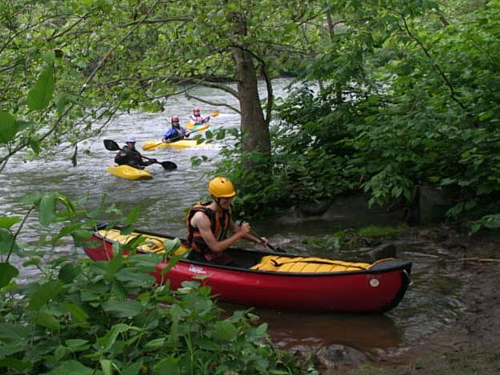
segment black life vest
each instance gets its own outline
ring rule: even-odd
[[[230,212],[215,212],[207,207],[213,202],[203,202],[197,204],[190,209],[186,217],[187,235],[187,244],[196,251],[203,254],[214,254],[210,249],[203,239],[198,228],[193,227],[191,224],[191,220],[197,212],[202,212],[209,218],[211,225],[211,230],[217,240],[220,241],[226,238],[228,232],[230,221]]]
[[[135,149],[132,149],[125,145],[115,157],[115,162],[119,165],[125,165],[123,164],[134,166],[143,166],[144,164],[141,153]]]

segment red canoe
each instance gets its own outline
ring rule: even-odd
[[[217,265],[198,262],[183,258],[162,278],[161,271],[169,261],[164,261],[158,264],[153,274],[159,283],[169,279],[173,289],[179,288],[183,282],[197,276],[196,280],[211,287],[212,293],[223,301],[245,305],[282,309],[299,309],[303,310],[360,313],[381,313],[389,310],[398,305],[406,291],[412,266],[411,262],[393,258],[383,259],[373,263],[347,262],[322,258],[304,258],[298,255],[280,254],[265,251],[231,248],[226,251],[238,264],[259,264],[249,268]],[[101,229],[95,231],[91,240],[101,243],[98,247],[84,247],[86,253],[92,260],[103,261],[111,260],[113,253],[113,244],[117,242],[123,244],[141,234],[147,241],[137,250],[137,254],[153,252],[157,253],[163,251],[163,241],[174,237],[138,230],[127,236],[121,235],[117,229],[107,230]],[[207,277],[201,280],[202,275]]]

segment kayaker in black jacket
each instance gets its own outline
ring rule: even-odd
[[[208,189],[214,201],[195,205],[191,208],[186,218],[188,244],[194,250],[189,253],[189,259],[200,261],[205,261],[227,265],[231,265],[233,261],[224,251],[238,240],[244,238],[260,245],[266,246],[269,241],[265,238],[256,237],[250,233],[251,229],[250,224],[245,222],[241,225],[235,224],[231,217],[231,202],[236,194],[235,190],[231,181],[223,177],[217,177],[210,181]],[[233,233],[231,237],[227,238],[229,230]]]
[[[128,165],[137,168],[141,169],[158,161],[155,159],[143,160],[142,156],[139,151],[135,148],[136,140],[134,136],[129,136],[126,141],[126,145],[121,149],[115,157],[115,162],[119,165]]]

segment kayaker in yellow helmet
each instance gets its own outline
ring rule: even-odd
[[[152,164],[157,162],[157,160],[153,158],[147,160],[143,160],[142,156],[139,151],[135,148],[136,140],[135,136],[128,136],[126,140],[126,145],[116,154],[115,159],[116,164],[121,165],[129,165],[133,167],[141,169]]]
[[[269,241],[265,238],[257,237],[251,234],[251,228],[250,224],[245,222],[241,225],[235,224],[231,217],[231,201],[236,196],[236,192],[231,181],[224,177],[216,177],[209,182],[208,189],[213,201],[196,205],[191,208],[186,218],[188,245],[194,250],[188,255],[191,260],[210,262],[219,264],[230,265],[233,261],[224,251],[240,239],[244,238],[257,244],[266,246]],[[229,231],[233,232],[231,236],[227,237]]]

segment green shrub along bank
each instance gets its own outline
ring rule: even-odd
[[[230,175],[245,195],[239,203],[243,212],[266,212],[270,206],[287,207],[299,201],[311,202],[360,191],[368,193],[372,204],[400,201],[410,204],[415,186],[427,184],[446,191],[455,204],[447,213],[452,218],[476,210],[482,214],[497,213],[500,193],[500,67],[495,51],[500,50],[500,1],[491,1],[466,7],[470,12],[466,14],[457,13],[464,4],[445,3],[441,8],[427,1],[430,11],[422,14],[386,11],[368,5],[358,10],[359,18],[346,17],[343,25],[332,38],[330,52],[319,54],[315,59],[305,61],[297,72],[300,76],[287,99],[276,107],[278,121],[272,133],[272,156],[246,155],[266,163],[264,172],[246,169],[244,159],[236,149],[237,157],[221,165],[221,171]],[[484,224],[495,226],[497,216],[489,216],[487,220],[478,221],[476,228]],[[355,23],[365,15],[366,24]]]
[[[70,235],[78,246],[88,239],[99,215],[122,218],[109,223],[123,225],[123,233],[129,233],[140,212],[135,208],[125,216],[111,206],[103,211],[88,212],[79,205],[58,194],[33,194],[22,201],[29,206],[25,219],[13,216],[0,216],[0,247],[1,251],[0,276],[0,374],[104,375],[173,374],[318,374],[306,363],[292,363],[291,354],[275,350],[267,335],[267,324],[258,324],[258,317],[247,311],[237,311],[225,319],[207,287],[201,287],[199,282],[185,282],[182,288],[173,292],[168,285],[158,286],[151,274],[155,265],[167,256],[173,266],[177,259],[171,255],[180,244],[179,240],[166,243],[167,253],[162,255],[123,256],[124,249],[131,253],[144,239],[138,238],[129,245],[114,249],[115,253],[113,260],[108,262],[95,262],[88,259],[78,260],[71,256],[62,256],[44,265],[44,250],[51,251],[57,242]],[[19,239],[24,224],[30,215],[39,211],[40,241],[29,245],[21,243]],[[23,285],[16,282],[20,269],[9,262],[14,258],[21,259],[27,258],[22,267],[37,266],[42,274],[35,280]]]

